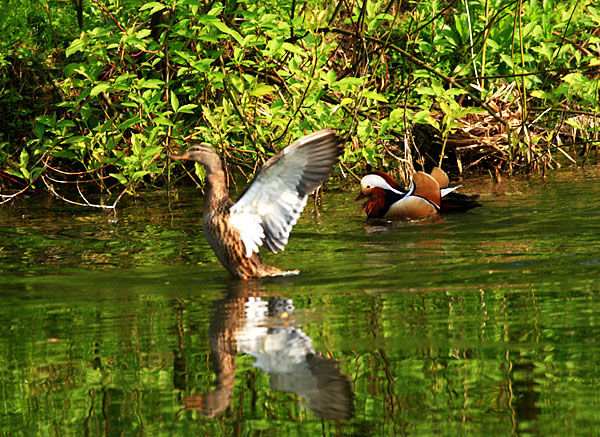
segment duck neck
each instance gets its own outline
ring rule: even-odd
[[[208,210],[216,208],[220,205],[229,201],[229,195],[225,180],[225,175],[221,165],[219,162],[217,165],[205,166],[206,170],[206,175],[205,196],[204,200],[205,208]]]

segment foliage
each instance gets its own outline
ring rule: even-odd
[[[339,129],[350,139],[342,164],[351,174],[365,163],[386,167],[391,157],[407,176],[412,172],[414,155],[422,165],[438,165],[447,152],[458,153],[455,142],[447,142],[469,114],[488,112],[501,121],[505,114],[490,107],[488,98],[508,82],[514,82],[523,129],[509,125],[499,138],[506,153],[499,159],[472,158],[473,164],[498,170],[558,165],[552,154],[566,153],[560,137],[566,125],[586,128],[586,151],[597,137],[597,123],[558,123],[561,111],[577,110],[593,115],[598,111],[597,47],[600,12],[593,2],[505,2],[495,1],[399,3],[368,0],[350,5],[339,1],[334,7],[319,1],[243,1],[207,4],[194,0],[153,2],[117,1],[99,2],[94,0],[85,7],[84,31],[78,33],[74,8],[49,2],[42,50],[30,51],[31,36],[13,49],[6,43],[0,66],[11,80],[18,76],[10,57],[22,61],[34,58],[45,48],[48,60],[34,64],[32,70],[48,72],[30,80],[38,85],[50,81],[44,102],[19,102],[19,88],[6,78],[1,84],[0,97],[10,103],[9,113],[22,112],[22,120],[5,118],[0,136],[0,159],[3,186],[25,183],[16,193],[41,185],[57,194],[63,186],[76,184],[85,204],[90,205],[80,186],[95,187],[118,198],[142,185],[163,185],[171,183],[173,173],[166,154],[200,140],[218,148],[230,169],[237,168],[249,178],[261,162],[302,134],[330,125]],[[434,136],[423,143],[411,133],[421,125],[434,128]],[[15,29],[27,20],[15,11],[5,26]],[[39,21],[43,11],[39,4],[28,13]],[[464,107],[465,95],[477,108]],[[6,202],[15,194],[3,195]]]

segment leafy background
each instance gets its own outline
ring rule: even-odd
[[[599,138],[597,129],[600,10],[593,1],[453,1],[449,2],[343,1],[245,1],[205,2],[194,0],[153,2],[80,0],[76,2],[9,0],[3,5],[0,44],[0,97],[6,110],[0,116],[0,185],[4,202],[30,189],[44,189],[84,205],[114,206],[123,195],[150,186],[171,186],[188,173],[180,167],[173,168],[166,155],[201,140],[218,148],[229,172],[250,178],[263,161],[301,135],[326,126],[337,127],[348,142],[338,173],[339,177],[359,177],[365,165],[397,171],[397,177],[406,181],[415,167],[441,165],[450,170],[483,169],[498,177],[505,173],[534,171],[587,161]],[[200,167],[192,177],[203,178]]]

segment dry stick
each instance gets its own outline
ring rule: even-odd
[[[485,91],[485,82],[482,77],[485,77],[486,61],[486,56],[487,42],[489,35],[490,30],[487,28],[490,22],[489,11],[489,0],[485,0],[485,20],[484,33],[481,53],[481,78],[480,76],[481,84],[481,88]]]
[[[19,191],[15,193],[8,195],[0,194],[0,197],[4,198],[4,200],[0,201],[0,205],[6,203],[10,201],[14,198],[25,192],[30,188],[33,183],[34,182],[30,182],[26,187]]]
[[[559,58],[558,54],[559,54],[565,42],[567,32],[570,26],[571,21],[574,15],[576,9],[578,5],[578,1],[573,7],[572,11],[566,26],[563,33],[562,34],[562,38],[559,46],[556,52],[558,56],[554,56],[554,57],[550,66],[552,69],[556,62]],[[546,77],[540,88],[541,90],[544,87],[547,79],[547,77]]]
[[[521,120],[522,132],[525,131],[525,137],[527,140],[527,162],[530,163],[532,158],[532,141],[526,128],[527,108],[526,85],[525,78],[521,77],[521,86],[520,93],[522,104]],[[519,32],[519,38],[521,61],[521,69],[525,70],[524,48],[523,33],[522,15],[521,13],[523,6],[522,2],[520,0],[517,16],[518,14]]]
[[[465,0],[465,7],[467,16],[467,20],[469,32],[470,52],[471,50],[472,61],[474,73],[476,77],[477,84],[481,89],[481,83],[477,76],[478,76],[477,70],[477,66],[475,60],[475,56],[473,48],[473,43],[472,28],[468,0]]]
[[[353,176],[357,181],[360,181],[362,179],[354,173],[346,164],[341,161],[340,160],[339,165],[345,168],[347,172]]]
[[[41,175],[42,180],[50,192],[62,200],[68,203],[73,204],[80,206],[86,206],[100,208],[102,209],[115,210],[117,204],[121,198],[129,188],[129,185],[123,190],[112,205],[103,205],[93,204],[88,201],[83,194],[80,189],[78,184],[77,186],[79,193],[86,203],[77,202],[66,198],[58,193],[53,187],[52,185],[47,182],[45,176]]]
[[[352,24],[355,29],[355,33],[349,32],[345,33],[350,36],[354,36],[361,41],[363,50],[361,58],[364,58],[367,62],[365,62],[365,71],[368,65],[367,50],[366,43],[364,38],[362,32],[360,32],[360,22],[362,16],[362,21],[364,21],[363,13],[367,10],[365,9],[367,2],[363,2],[361,10],[361,14],[359,17],[359,22],[357,25],[352,19],[352,15],[350,18]],[[360,95],[357,100],[352,117],[352,123],[347,131],[351,132],[353,124],[357,121],[357,115],[361,113],[360,108],[363,98],[364,91],[366,86],[366,81],[363,81],[363,86],[362,84]],[[347,4],[347,10],[352,10],[349,6]]]
[[[467,48],[473,53],[473,46],[481,40],[483,40],[481,48],[476,55],[472,53],[472,58],[464,62],[464,66],[457,72],[453,72],[453,76],[457,78],[467,68],[470,63],[474,62],[477,57],[485,51],[486,42],[493,27],[496,22],[501,19],[501,15],[503,11],[519,0],[513,0],[512,2],[502,6],[491,18],[487,20],[486,24],[475,40],[471,42],[471,46]],[[457,66],[463,62],[467,52],[465,52],[458,61]],[[475,78],[472,77],[468,80],[471,82],[477,79],[477,74]],[[483,73],[478,76],[483,79]]]
[[[493,25],[498,14],[496,14],[488,24],[484,30],[488,32],[483,35],[483,41],[481,49],[476,53],[473,52],[473,42],[471,45],[470,50],[472,54],[470,59],[464,63],[464,66],[460,70],[453,72],[453,76],[455,77],[457,82],[464,82],[465,78],[463,77],[459,78],[463,72],[467,69],[470,63],[475,64],[476,59],[481,55],[484,56],[485,52],[486,43],[490,32]],[[468,83],[472,83],[474,79],[479,83],[480,80],[487,79],[482,74],[478,75],[475,69],[475,77],[469,77]],[[481,92],[483,93],[484,89],[482,85],[477,85],[481,88]],[[492,79],[498,78],[500,76],[493,76]],[[464,58],[464,55],[460,61],[461,63]],[[513,77],[513,74],[508,76]]]
[[[538,70],[531,72],[523,72],[490,76],[479,76],[479,79],[493,79],[514,78],[518,78],[537,75],[554,72],[562,75],[574,71],[579,72],[588,71],[591,73],[595,73],[600,72],[600,67],[597,65],[582,65],[575,67],[563,67],[551,69]],[[474,78],[470,76],[463,76],[465,77],[455,78],[456,82],[471,82]]]
[[[417,29],[415,32],[415,39],[412,40],[410,57],[409,61],[407,77],[407,90],[404,94],[403,111],[403,121],[406,134],[405,134],[403,139],[404,151],[404,155],[408,162],[408,166],[403,167],[403,172],[402,176],[405,181],[409,179],[411,174],[415,172],[411,150],[411,143],[417,155],[418,162],[424,163],[424,160],[417,145],[413,134],[413,130],[409,126],[407,114],[409,94],[412,79],[414,52],[417,38],[420,33]],[[418,21],[414,21],[418,27]]]
[[[168,33],[164,40],[162,46],[163,52],[165,55],[165,77],[167,86],[166,87],[165,98],[167,102],[171,104],[171,108],[173,106],[170,97],[169,87],[170,79],[169,57],[168,40]],[[167,185],[170,189],[171,177],[171,165],[167,165]],[[173,126],[167,126],[167,138],[171,138],[173,131]],[[174,110],[176,119],[177,118],[176,114],[177,110]],[[167,31],[170,31],[171,27],[170,25]],[[168,145],[168,139],[167,141],[167,147]]]
[[[48,2],[45,2],[45,6],[51,29],[51,31],[54,40],[57,53],[60,53],[59,46],[54,28],[54,27],[49,9]],[[58,59],[62,70],[62,60],[60,56],[57,56]]]
[[[106,179],[111,177],[110,175],[108,176],[101,176],[96,179],[82,180],[71,181],[65,180],[60,180],[52,177],[48,175],[44,176],[50,180],[57,183],[64,184],[81,184],[94,183],[101,179]]]

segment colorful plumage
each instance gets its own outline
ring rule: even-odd
[[[361,192],[356,200],[368,198],[363,206],[368,218],[418,218],[437,214],[438,213],[461,212],[481,205],[477,201],[478,196],[459,194],[454,191],[459,187],[448,187],[449,179],[444,171],[436,167],[431,173],[417,172],[413,175],[413,180],[408,191],[403,190],[390,175],[380,171],[372,172],[361,179]]]
[[[230,199],[220,158],[212,148],[204,145],[193,146],[182,154],[170,155],[171,159],[186,159],[201,163],[206,170],[206,183],[204,203],[203,226],[205,237],[220,261],[232,276],[241,279],[259,278],[266,276],[299,273],[295,271],[286,272],[263,263],[258,253],[260,246],[265,246],[274,253],[284,249],[290,233],[306,204],[308,196],[316,190],[329,176],[343,150],[342,142],[332,129],[324,129],[301,138],[265,163],[235,203]]]

